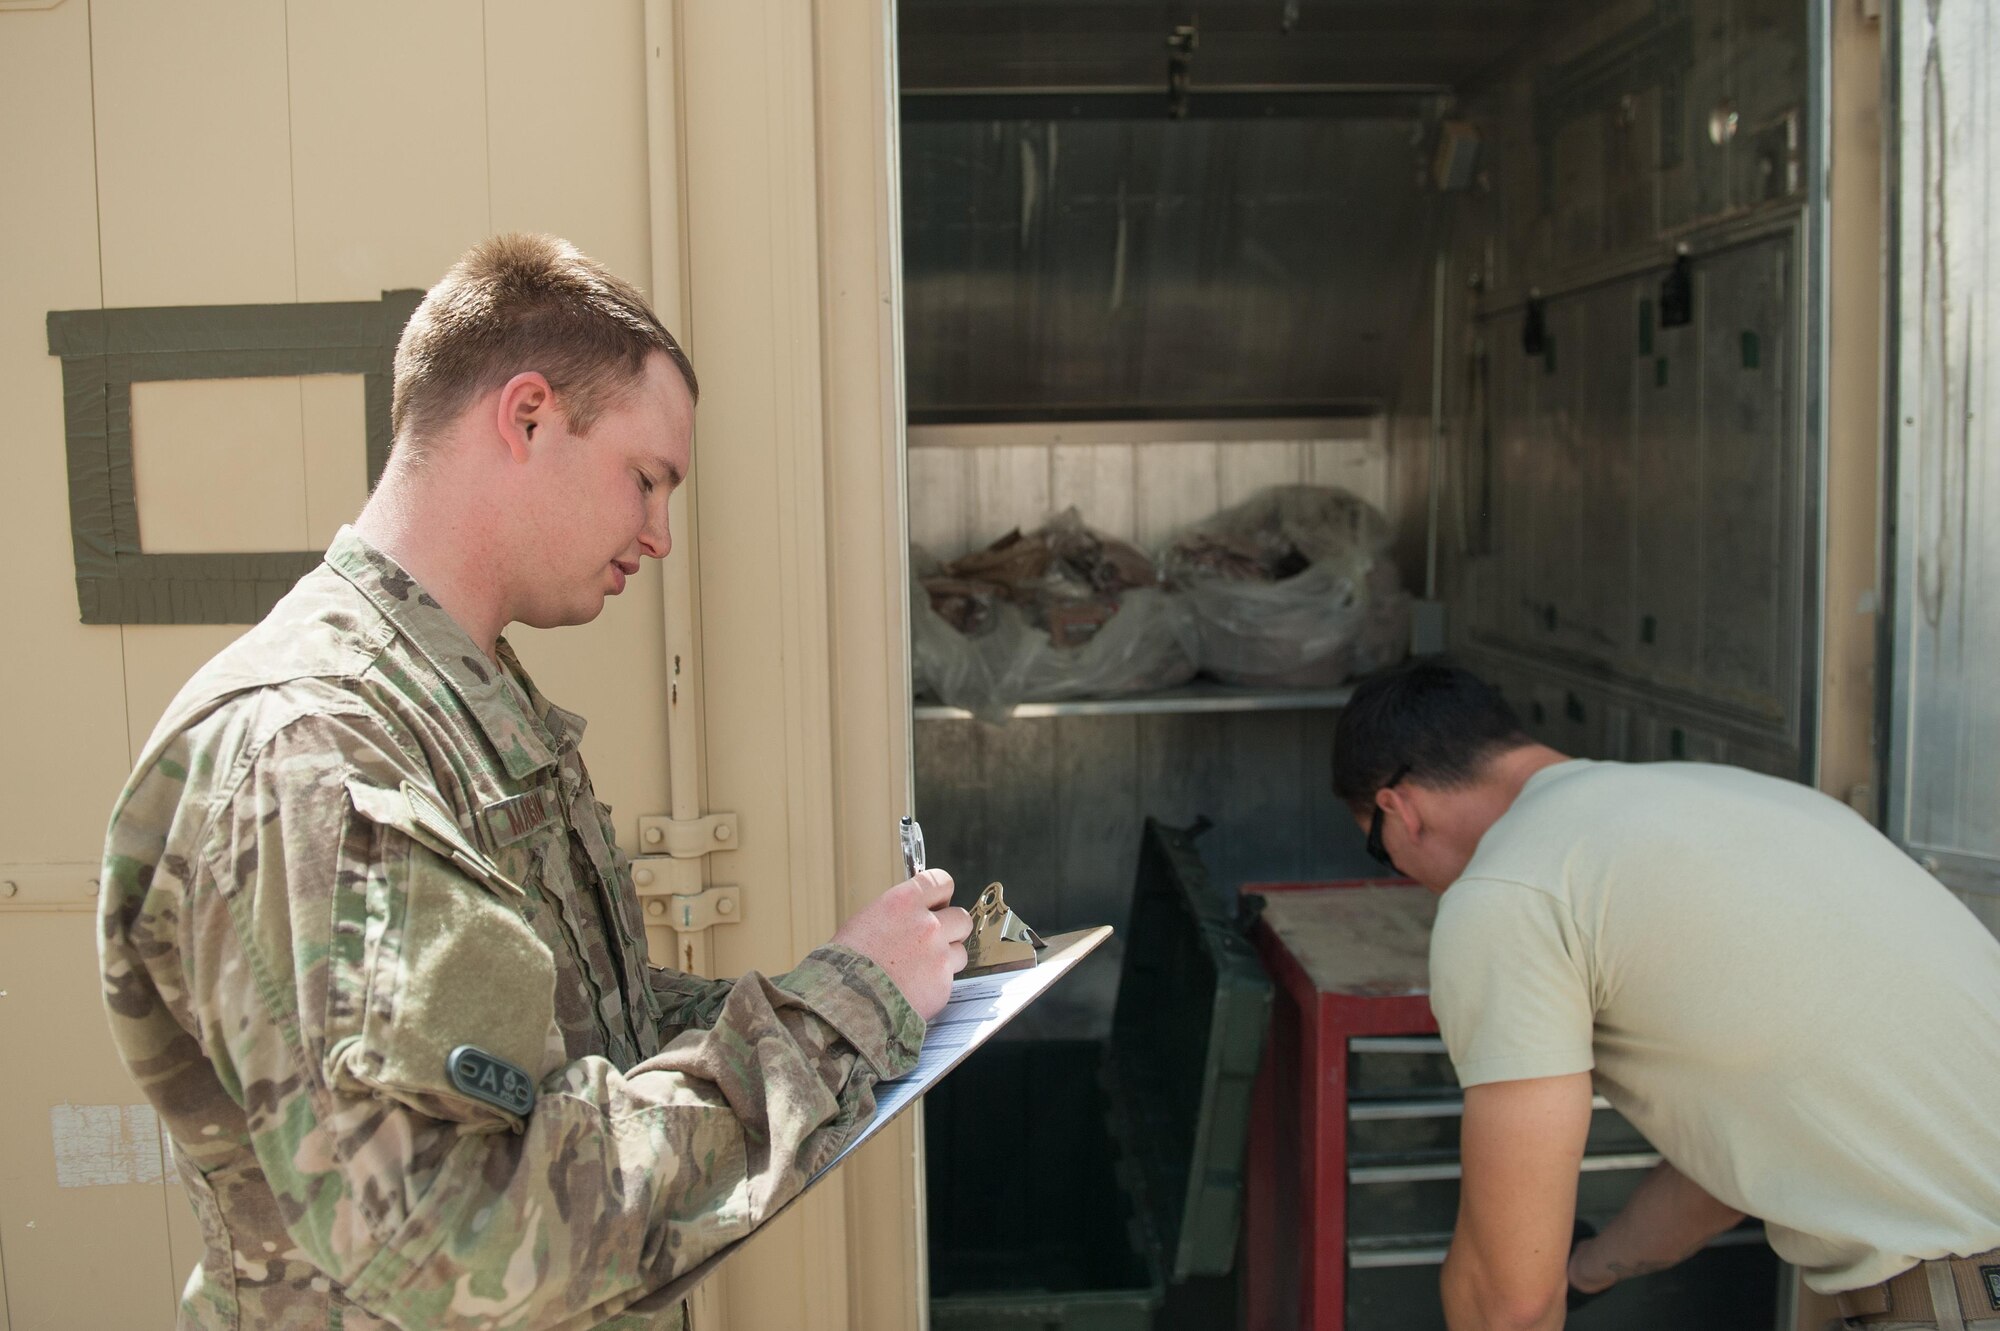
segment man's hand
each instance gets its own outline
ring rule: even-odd
[[[1568,1281],[1574,1289],[1591,1294],[1607,1289],[1619,1280],[1668,1268],[1700,1250],[1710,1238],[1742,1221],[1744,1214],[1718,1201],[1664,1161],[1644,1179],[1624,1207],[1599,1236],[1585,1240],[1575,1248],[1568,1265]]]
[[[1577,1074],[1478,1085],[1467,1090],[1461,1136],[1463,1174],[1458,1222],[1442,1276],[1442,1294],[1448,1325],[1455,1331],[1549,1331],[1564,1324],[1566,1275],[1578,1174],[1591,1117],[1590,1074]]]
[[[949,1002],[951,978],[968,964],[964,941],[972,931],[969,912],[950,905],[954,884],[950,875],[939,869],[927,869],[891,889],[846,922],[831,940],[869,957],[887,973],[919,1016],[928,1022]]]

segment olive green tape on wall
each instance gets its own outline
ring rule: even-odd
[[[48,316],[49,351],[62,359],[73,550],[81,619],[96,624],[254,624],[321,557],[317,551],[152,555],[140,547],[132,462],[131,385],[136,382],[340,374],[364,377],[367,471],[371,488],[387,460],[393,359],[396,342],[423,292],[394,290],[375,302],[53,311]]]

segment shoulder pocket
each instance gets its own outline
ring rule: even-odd
[[[506,877],[497,865],[476,847],[440,804],[406,779],[395,791],[350,777],[347,783],[348,793],[356,811],[377,824],[396,828],[459,867],[466,875],[501,894],[524,900],[524,889]]]
[[[551,952],[521,915],[524,892],[473,846],[436,801],[406,782],[397,790],[350,779],[347,787],[352,813],[336,897],[334,987],[329,997],[327,1077],[336,1089],[389,1096],[427,1115],[493,1129],[519,1127],[532,1108],[533,1094],[488,1095],[484,1077],[467,1076],[468,1062],[486,1070],[516,1070],[531,1085],[563,1061],[562,1042],[554,1021],[555,964]]]

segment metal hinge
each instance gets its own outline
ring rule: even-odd
[[[735,849],[738,823],[734,813],[721,813],[695,819],[679,820],[664,816],[642,816],[639,820],[640,846],[647,855],[664,855],[679,859],[697,859],[715,851]]]
[[[662,816],[640,817],[640,845],[653,852],[631,860],[633,884],[641,900],[645,922],[688,934],[741,919],[740,889],[733,885],[703,886],[701,859],[714,851],[737,848],[737,827],[735,814],[716,814],[697,819],[677,820]]]

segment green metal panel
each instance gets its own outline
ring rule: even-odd
[[[93,624],[254,624],[322,557],[318,551],[153,554],[141,548],[132,463],[131,385],[138,382],[358,373],[365,379],[366,462],[371,488],[389,456],[393,356],[400,334],[424,293],[410,290],[383,293],[381,301],[52,311],[47,316],[49,353],[62,358],[74,560],[81,622]]]
[[[1225,898],[1212,889],[1191,832],[1147,820],[1108,1057],[1114,1131],[1129,1149],[1135,1192],[1160,1248],[1162,1265],[1173,1282],[1232,1270],[1240,1216],[1251,1092],[1268,1025],[1272,988]]]
[[[925,1099],[933,1326],[960,1331],[1030,1327],[1066,1331],[1146,1331],[1167,1298],[1167,1283],[1229,1273],[1236,1253],[1251,1091],[1267,1028],[1272,991],[1256,957],[1209,882],[1191,832],[1146,821],[1110,1046],[1084,1041],[998,1041],[978,1053]]]

